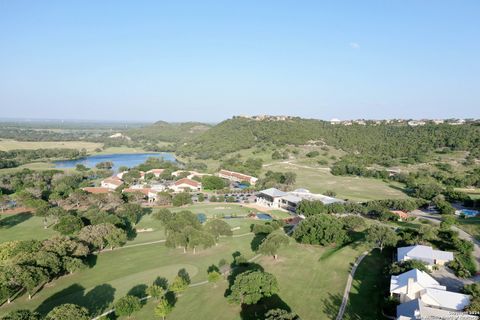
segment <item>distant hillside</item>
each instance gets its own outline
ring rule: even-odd
[[[281,120],[275,120],[269,119],[261,120],[242,117],[235,117],[222,122],[196,137],[191,141],[179,147],[177,153],[186,156],[192,156],[203,159],[221,157],[228,153],[256,146],[271,144],[279,146],[287,145],[320,144],[324,143],[352,154],[356,154],[368,158],[368,162],[375,162],[394,158],[413,157],[441,148],[471,151],[480,146],[480,127],[474,124],[454,125],[442,124],[438,125],[430,124],[414,127],[406,125],[392,124],[375,124],[363,125],[359,124],[345,125],[338,125],[319,120],[295,118],[288,118]]]
[[[140,141],[152,141],[181,142],[185,140],[190,140],[210,129],[211,125],[196,122],[176,123],[170,123],[162,121],[159,121],[151,125],[140,128],[137,128],[126,131],[125,134],[135,140]]]

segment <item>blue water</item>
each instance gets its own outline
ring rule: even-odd
[[[269,214],[263,213],[257,213],[256,215],[258,219],[265,220],[272,220],[272,218]]]
[[[207,216],[203,213],[199,213],[195,216],[197,216],[198,221],[202,224],[206,222],[207,218]]]
[[[82,164],[90,168],[94,168],[97,164],[101,162],[110,161],[114,163],[113,169],[116,173],[119,167],[124,166],[131,168],[145,162],[149,157],[162,158],[167,161],[171,161],[172,162],[177,161],[172,153],[135,153],[133,154],[110,154],[89,156],[81,159],[71,160],[63,160],[54,162],[56,168],[74,168],[78,164]]]
[[[460,211],[466,216],[469,217],[474,217],[478,215],[479,213],[478,211],[474,210],[466,209],[464,209]]]

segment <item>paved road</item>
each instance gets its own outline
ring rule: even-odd
[[[348,277],[347,284],[345,288],[344,294],[342,299],[342,303],[340,307],[339,312],[336,318],[336,320],[340,320],[344,318],[343,317],[348,301],[349,295],[351,288],[353,280],[357,267],[370,251],[366,251],[362,253],[362,255],[358,257]]]
[[[480,242],[471,235],[463,230],[455,226],[452,226],[452,230],[457,231],[461,239],[468,240],[474,244],[474,248],[473,255],[475,258],[477,265],[477,270],[480,269]],[[438,215],[429,214],[419,210],[416,210],[410,213],[414,216],[423,218],[433,222],[433,223],[440,224],[442,218]],[[480,275],[477,275],[471,279],[476,282],[480,281]]]

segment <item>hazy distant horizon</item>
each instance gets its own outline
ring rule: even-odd
[[[91,1],[41,1],[19,0],[0,3],[0,117],[75,119],[95,119],[105,121],[121,121],[216,122],[241,114],[294,114],[304,118],[329,119],[366,119],[480,118],[480,18],[480,0],[451,1],[399,1],[351,0],[328,2],[308,0],[299,2],[287,1],[192,1],[170,2],[142,0],[131,2]]]

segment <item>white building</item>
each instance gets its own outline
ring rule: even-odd
[[[397,319],[405,320],[408,319],[425,319],[431,316],[439,316],[431,319],[442,319],[447,314],[451,317],[453,312],[458,312],[463,310],[470,304],[470,298],[468,295],[447,291],[445,286],[441,285],[427,273],[417,269],[413,269],[397,276],[392,276],[390,284],[390,294],[398,298],[402,304],[397,307]]]
[[[319,194],[312,194],[309,190],[305,189],[297,189],[293,191],[289,192],[284,192],[274,188],[269,189],[263,190],[258,193],[256,201],[259,205],[270,208],[281,208],[289,210],[294,212],[299,202],[303,200],[316,201],[320,201],[325,204],[329,204],[337,202],[345,202],[342,200],[338,199]]]
[[[221,178],[227,179],[231,181],[238,182],[247,182],[251,185],[255,185],[258,180],[258,178],[244,174],[237,172],[222,169],[218,172],[218,176]]]
[[[452,252],[436,250],[429,246],[419,245],[414,245],[416,246],[400,247],[397,250],[397,261],[415,260],[419,260],[427,263],[430,267],[434,265],[443,265],[448,262],[455,260]]]
[[[114,176],[114,177],[107,178],[101,181],[101,187],[106,188],[113,190],[117,189],[119,186],[123,184],[123,181],[118,178]]]
[[[170,188],[175,192],[181,192],[196,191],[200,191],[202,187],[202,185],[200,182],[186,178],[184,178],[177,180]]]

